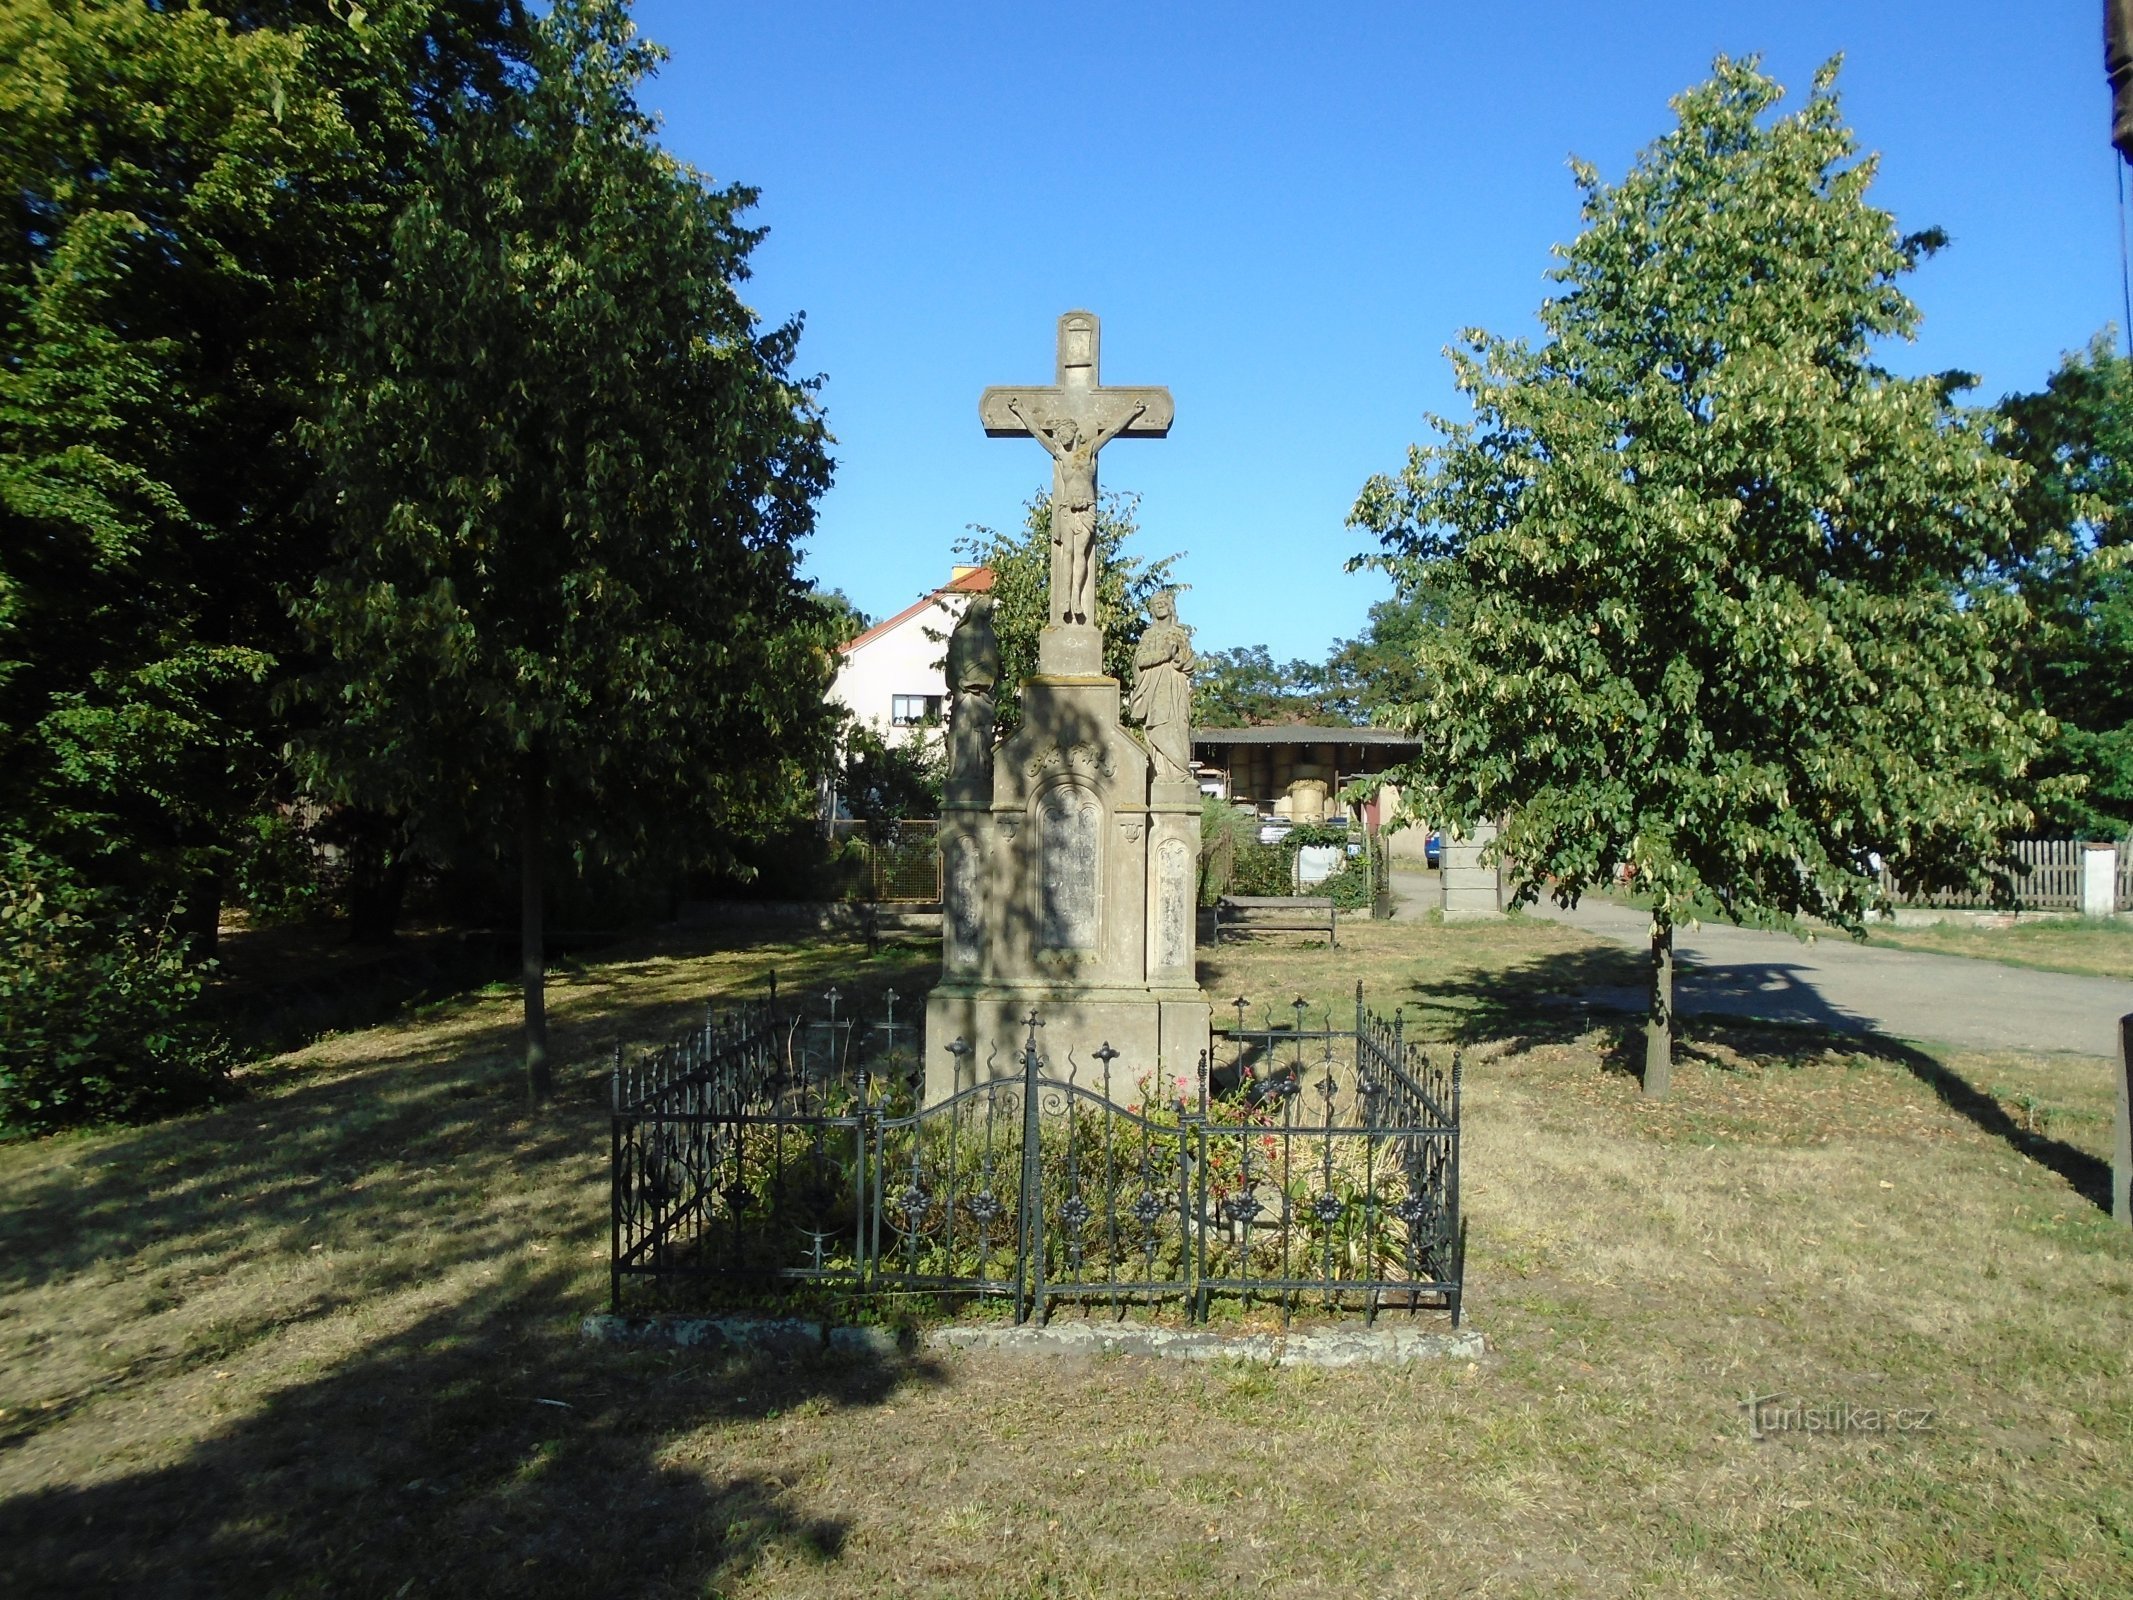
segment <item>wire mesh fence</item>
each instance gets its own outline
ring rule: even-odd
[[[835,877],[839,898],[894,903],[937,903],[941,897],[941,863],[938,842],[939,821],[932,819],[908,819],[880,822],[840,819],[829,826]]]

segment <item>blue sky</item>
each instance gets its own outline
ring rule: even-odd
[[[2122,315],[2116,192],[2096,0],[1782,3],[1221,4],[870,4],[800,0],[638,0],[639,26],[673,53],[645,96],[669,147],[716,179],[762,189],[751,303],[769,320],[806,313],[800,369],[821,374],[838,464],[806,568],[878,618],[942,579],[966,524],[1012,527],[1049,472],[1038,444],[983,436],[975,407],[986,384],[1051,382],[1055,318],[1079,306],[1102,317],[1104,381],[1170,386],[1178,417],[1168,440],[1115,442],[1102,456],[1104,487],[1140,492],[1143,555],[1183,552],[1181,614],[1205,649],[1254,644],[1313,660],[1360,627],[1384,580],[1342,571],[1364,542],[1343,523],[1365,477],[1397,468],[1431,412],[1466,415],[1440,351],[1464,326],[1530,332],[1553,245],[1578,231],[1573,153],[1614,179],[1671,121],[1668,97],[1706,76],[1714,53],[1754,53],[1798,97],[1817,63],[1841,50],[1846,118],[1882,166],[1871,196],[1907,230],[1939,224],[1954,243],[1907,282],[1926,315],[1920,338],[1886,358],[1902,372],[1962,367],[1983,375],[1982,399],[2041,385],[2063,352]]]

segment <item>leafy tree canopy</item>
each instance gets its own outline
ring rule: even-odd
[[[537,27],[534,86],[460,122],[443,140],[432,182],[394,229],[392,275],[364,314],[319,440],[334,558],[297,608],[317,656],[296,691],[318,720],[299,745],[307,781],[333,799],[516,837],[527,883],[529,1067],[536,1094],[545,1087],[539,1021],[539,874],[548,839],[574,853],[718,861],[732,837],[780,820],[828,755],[829,615],[794,569],[831,466],[812,386],[789,375],[799,324],[762,329],[737,292],[762,231],[741,223],[755,191],[715,187],[659,149],[633,90],[661,56],[635,34],[622,0],[560,0]]]
[[[525,20],[516,0],[196,0],[0,0],[0,604],[0,1057],[0,1120],[34,1125],[163,1109],[214,1088],[222,1075],[212,1044],[187,1020],[223,897],[233,887],[255,905],[278,898],[308,865],[285,803],[293,795],[267,690],[294,646],[282,595],[308,577],[316,553],[295,512],[315,472],[296,427],[316,410],[346,292],[381,275],[386,231],[420,175],[429,145],[465,106],[490,102],[522,76]]]
[[[823,608],[829,641],[833,646],[847,643],[866,631],[874,622],[840,588],[818,593],[818,600]]]
[[[1240,727],[1284,724],[1307,724],[1350,720],[1329,704],[1328,673],[1324,667],[1299,659],[1279,664],[1263,644],[1200,652],[1193,682],[1193,722],[1210,727]]]
[[[1278,665],[1264,646],[1203,650],[1194,684],[1196,724],[1213,727],[1370,724],[1419,698],[1416,663],[1424,630],[1444,626],[1445,610],[1441,596],[1430,592],[1377,602],[1371,607],[1365,631],[1354,639],[1337,640],[1323,665],[1297,659]]]
[[[918,737],[891,746],[873,726],[857,722],[847,730],[837,766],[837,797],[850,817],[874,825],[940,816],[946,773],[945,747],[937,737]]]
[[[517,0],[339,6],[326,0],[159,6],[128,0],[6,0],[0,14],[0,174],[8,224],[0,236],[0,760],[0,830],[34,838],[101,882],[127,888],[154,924],[186,884],[227,874],[262,830],[278,781],[266,686],[291,639],[279,591],[308,572],[309,548],[291,521],[312,470],[292,433],[322,387],[321,361],[347,285],[375,279],[389,222],[403,204],[432,136],[459,106],[499,93],[515,72],[524,38]],[[212,923],[213,891],[195,907]]]
[[[1326,701],[1343,719],[1376,725],[1422,697],[1417,665],[1427,631],[1445,627],[1449,615],[1445,597],[1428,585],[1417,591],[1372,604],[1365,631],[1353,639],[1337,640],[1324,670]]]
[[[1994,683],[2019,604],[1966,588],[2009,519],[2020,473],[1991,448],[1979,417],[1954,405],[1952,378],[1897,379],[1874,362],[1874,342],[1911,334],[1919,313],[1898,285],[1940,236],[1908,234],[1864,198],[1875,169],[1839,116],[1835,61],[1819,71],[1803,107],[1771,119],[1783,91],[1752,62],[1719,58],[1712,78],[1672,102],[1678,121],[1613,185],[1576,163],[1585,227],[1550,274],[1561,290],[1540,307],[1540,345],[1469,331],[1452,361],[1476,420],[1435,423],[1443,442],[1413,449],[1402,473],[1369,481],[1353,511],[1406,596],[1442,593],[1451,622],[1419,635],[1414,700],[1391,710],[1425,748],[1406,779],[1424,811],[1458,821],[1502,818],[1501,847],[1522,902],[1549,888],[1567,902],[1623,869],[1653,901],[1657,935],[1713,899],[1739,919],[1770,920],[1811,913],[1853,928],[1878,897],[1874,855],[1916,884],[1968,881],[2030,817],[2018,787],[2048,728]]]
[[[2133,570],[2133,363],[2115,352],[2105,331],[2082,353],[2070,354],[2041,391],[2004,398],[1996,437],[2002,449],[2028,469],[2002,564],[2004,577],[2026,601],[2035,619],[2016,655],[2017,681],[2059,725],[2059,735],[2038,764],[2039,772],[2064,780],[2046,795],[2046,827],[2099,836],[2119,836],[2133,828]]]

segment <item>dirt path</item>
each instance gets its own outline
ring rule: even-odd
[[[2118,1018],[2133,1011],[2133,982],[2028,969],[1982,960],[1858,945],[1839,934],[1807,943],[1788,935],[1710,924],[1676,932],[1676,948],[1684,966],[1678,981],[1678,1010],[1744,1016],[1979,1049],[2071,1052],[2104,1057],[2116,1056]],[[1588,900],[1569,913],[1545,902],[1530,911],[1639,950],[1648,945],[1648,918],[1641,912],[1606,901]],[[1401,915],[1421,915],[1431,879],[1395,874]],[[1644,994],[1626,989],[1590,989],[1577,998],[1625,1010],[1642,1010]]]

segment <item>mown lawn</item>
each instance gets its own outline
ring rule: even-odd
[[[2104,920],[2091,920],[2047,914],[1974,919],[1952,912],[1947,920],[1904,925],[1873,920],[1866,925],[1865,940],[1868,944],[1993,961],[2033,969],[2133,979],[2133,915]],[[1603,897],[1624,905],[1646,907],[1651,897],[1609,892]],[[1729,920],[1715,901],[1703,902],[1704,920],[1721,925]],[[1822,938],[1843,939],[1851,936],[1828,924],[1812,923]]]
[[[554,994],[564,1092],[538,1115],[520,1105],[506,994],[475,993],[266,1063],[239,1104],[155,1127],[0,1148],[0,1566],[9,1595],[524,1595],[2112,1595],[2133,1592],[2133,1389],[2126,1376],[2133,1248],[2099,1211],[2111,1105],[2104,1063],[2074,1058],[1948,1055],[1755,1027],[1694,1023],[1668,1107],[1641,1104],[1621,1024],[1551,1000],[1635,960],[1552,923],[1349,925],[1338,954],[1288,939],[1204,953],[1210,993],[1339,1004],[1355,983],[1467,1052],[1468,1321],[1491,1342],[1486,1360],[1406,1371],[1313,1372],[974,1356],[780,1363],[585,1344],[575,1330],[606,1289],[604,1061],[617,1041],[655,1041],[773,965],[784,983],[923,989],[932,951],[643,944],[565,977]],[[1932,1413],[1923,1429],[1749,1437],[1747,1395]]]
[[[2007,926],[1981,926],[1959,921],[1915,926],[1873,925],[1868,942],[1901,948],[1984,959],[2040,969],[2133,979],[2133,917],[2107,920],[2053,919],[2020,919]]]

